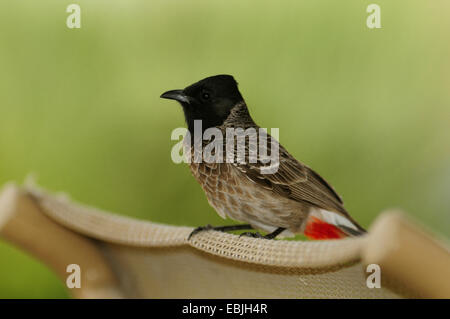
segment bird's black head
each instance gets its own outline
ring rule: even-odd
[[[182,90],[173,90],[162,93],[161,98],[172,99],[177,101],[182,105],[189,131],[193,132],[194,124],[194,120],[202,120],[202,126],[203,130],[212,127],[219,126],[223,123],[230,113],[231,109],[238,103],[244,101],[237,87],[237,83],[231,75],[218,75],[206,78],[189,86]]]

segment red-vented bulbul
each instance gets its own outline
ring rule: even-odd
[[[269,233],[265,237],[256,232],[248,232],[243,235],[271,239],[280,234],[304,233],[308,237],[314,239],[329,239],[360,235],[366,232],[347,212],[340,197],[335,191],[321,176],[289,154],[285,148],[267,134],[269,146],[274,141],[278,146],[278,169],[272,173],[262,173],[261,168],[268,166],[259,160],[255,161],[222,161],[210,162],[194,159],[196,153],[194,137],[195,121],[201,120],[201,134],[210,128],[218,128],[226,137],[227,129],[246,129],[253,128],[258,132],[259,128],[251,118],[246,104],[233,77],[229,75],[219,75],[206,78],[181,90],[173,90],[163,93],[160,97],[178,101],[183,109],[189,132],[184,139],[191,148],[191,159],[189,164],[192,173],[203,189],[210,204],[221,217],[248,223],[243,225],[212,227],[213,226],[198,227],[191,235],[203,230],[213,230],[225,231],[245,229],[259,229]],[[204,149],[210,140],[201,140],[200,147]],[[231,152],[223,146],[223,157],[226,158]],[[250,147],[245,145],[247,160]],[[237,150],[233,149],[232,157],[236,159]]]

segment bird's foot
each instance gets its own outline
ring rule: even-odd
[[[196,228],[192,231],[188,237],[188,240],[190,240],[192,236],[200,232],[205,231],[212,230],[215,228],[212,225],[208,224],[205,226],[200,226]]]
[[[243,232],[245,233],[241,233],[240,236],[241,238],[242,236],[254,238],[267,239],[269,239],[265,237],[267,236],[264,236],[258,232]]]
[[[223,226],[213,226],[209,224],[208,225],[195,228],[190,234],[188,238],[188,240],[190,240],[192,236],[200,232],[205,231],[214,230],[224,232],[238,230],[254,229],[248,224],[239,225]]]
[[[274,238],[286,229],[284,228],[279,227],[274,231],[264,236],[257,232],[245,232],[240,235],[240,237],[243,236],[252,237],[252,238],[271,239],[276,239]]]

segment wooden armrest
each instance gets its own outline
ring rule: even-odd
[[[450,298],[450,253],[443,240],[439,241],[433,236],[425,231],[401,212],[386,212],[376,220],[370,229],[370,235],[362,254],[364,264],[378,264],[381,269],[381,276],[387,278],[386,284],[393,287],[397,286],[405,288],[417,297],[432,298]]]
[[[64,283],[70,274],[66,272],[68,264],[78,264],[81,269],[81,288],[71,288],[71,294],[77,298],[122,298],[115,276],[98,247],[96,241],[80,235],[58,224],[45,215],[31,198],[13,184],[8,184],[0,194],[0,236],[30,253],[53,269]]]

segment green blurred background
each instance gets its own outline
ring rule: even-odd
[[[263,127],[279,127],[281,141],[292,154],[314,168],[330,182],[344,198],[348,211],[366,227],[386,208],[400,207],[440,234],[448,235],[450,228],[450,124],[450,3],[446,1],[380,1],[382,29],[369,30],[366,26],[368,1],[260,1],[164,0],[76,1],[81,7],[82,29],[67,29],[65,9],[72,1],[2,0],[0,6],[0,185],[12,180],[21,182],[30,171],[36,173],[40,185],[51,190],[67,192],[76,200],[108,210],[143,219],[179,225],[225,224],[208,205],[204,195],[184,164],[176,165],[171,161],[170,152],[175,142],[170,140],[171,130],[185,125],[181,109],[176,103],[158,98],[165,90],[184,87],[204,77],[222,73],[234,75],[256,121]],[[5,242],[0,240],[0,298],[66,297],[65,288],[47,267]]]

